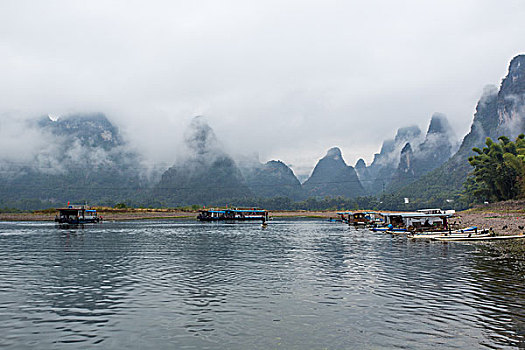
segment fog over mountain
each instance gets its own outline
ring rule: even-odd
[[[194,115],[205,115],[230,154],[241,148],[247,153],[259,152],[262,163],[279,158],[303,178],[309,174],[326,149],[337,144],[350,165],[362,158],[370,164],[382,141],[392,136],[399,127],[413,124],[425,130],[429,115],[435,111],[444,112],[459,136],[467,133],[477,99],[486,83],[497,84],[505,72],[501,65],[520,52],[525,31],[525,5],[521,0],[423,2],[414,0],[353,2],[255,1],[200,1],[196,2],[154,1],[145,2],[103,1],[76,2],[60,0],[48,2],[1,1],[0,6],[0,125],[2,155],[12,158],[18,152],[17,160],[32,158],[37,150],[47,147],[46,139],[25,126],[25,120],[49,114],[64,117],[75,114],[103,113],[120,131],[121,135],[151,163],[172,163],[174,154],[184,143],[183,132]],[[515,111],[510,97],[501,118],[511,117]]]
[[[156,179],[152,172],[142,166],[142,158],[122,137],[118,129],[102,114],[73,115],[58,119],[45,116],[35,120],[27,120],[17,126],[24,144],[32,145],[12,154],[3,153],[0,157],[0,200],[3,206],[10,204],[19,207],[32,206],[26,201],[33,201],[36,208],[46,202],[50,205],[62,204],[68,201],[84,202],[109,203],[120,200],[133,200],[148,190],[150,182]]]

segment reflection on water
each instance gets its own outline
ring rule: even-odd
[[[403,237],[388,235],[317,220],[275,220],[265,229],[255,223],[237,224],[198,223],[191,221],[167,221],[111,223],[71,230],[60,230],[47,223],[0,223],[0,346],[8,348],[59,348],[97,345],[104,348],[230,348],[341,349],[386,348],[525,348],[525,276],[519,265],[496,256],[476,245],[410,241]]]

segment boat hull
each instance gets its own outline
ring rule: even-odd
[[[97,218],[93,218],[95,219],[83,219],[73,220],[59,219],[55,219],[55,222],[60,225],[77,225],[82,224],[99,223],[101,219]]]
[[[380,227],[376,228],[372,228],[371,230],[374,232],[384,232],[391,233],[393,232],[398,233],[407,232],[407,229],[398,228],[392,229]]]
[[[481,231],[478,233],[477,227],[473,226],[474,227],[470,227],[462,229],[446,231],[433,231],[417,233],[411,233],[407,236],[410,238],[419,239],[429,239],[441,237],[473,237],[471,236],[481,237],[481,235],[487,236],[489,235],[487,231]]]
[[[491,235],[488,233],[477,234],[461,233],[453,233],[449,234],[433,234],[413,235],[409,235],[408,238],[417,239],[427,239],[446,238],[468,238],[472,237],[473,238],[488,237]]]
[[[478,237],[452,237],[434,238],[434,240],[447,242],[450,241],[490,241],[503,240],[520,239],[524,239],[525,235],[521,234],[519,235],[494,236]]]

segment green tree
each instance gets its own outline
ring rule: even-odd
[[[498,201],[519,198],[525,196],[525,135],[521,134],[514,142],[510,141],[507,137],[501,135],[498,139],[500,142],[496,143],[490,138],[486,138],[486,145],[483,149],[473,148],[473,151],[478,154],[469,158],[469,163],[475,168],[465,183],[466,195],[480,201],[486,200],[491,201]]]

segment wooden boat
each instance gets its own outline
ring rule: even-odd
[[[97,223],[101,221],[101,218],[98,217],[95,209],[92,209],[85,205],[69,205],[65,208],[57,208],[58,213],[55,217],[55,222],[60,225],[75,225],[93,223]]]
[[[520,234],[518,235],[505,235],[497,236],[489,235],[485,237],[474,237],[476,236],[468,237],[447,237],[433,238],[434,240],[441,241],[489,241],[502,240],[521,239],[525,238],[525,234]]]
[[[199,215],[196,217],[201,221],[261,221],[265,222],[268,221],[269,217],[268,211],[260,209],[255,208],[247,209],[241,209],[235,208],[233,209],[204,209],[199,211]]]

